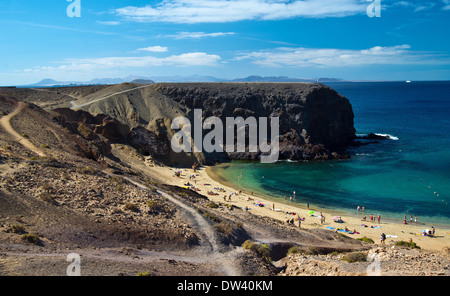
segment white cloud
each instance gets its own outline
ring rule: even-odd
[[[124,17],[129,20],[141,22],[159,22],[186,23],[190,24],[197,23],[220,23],[241,21],[248,20],[273,20],[288,19],[298,17],[309,17],[313,18],[328,17],[339,17],[366,13],[368,2],[364,0],[230,0],[226,1],[216,0],[165,0],[153,6],[149,5],[142,7],[130,6],[117,9],[114,12],[118,15]]]
[[[137,50],[139,51],[156,52],[167,52],[168,50],[168,48],[167,47],[155,46],[151,46],[146,48],[141,48]]]
[[[116,21],[97,21],[97,23],[104,25],[112,26],[116,26],[121,24],[120,22]]]
[[[196,32],[180,32],[174,35],[167,35],[164,37],[168,37],[178,39],[197,39],[209,37],[217,37],[230,35],[234,35],[236,33],[232,32],[216,32],[212,33]]]
[[[107,70],[112,70],[128,68],[140,68],[164,66],[186,67],[191,66],[218,66],[221,60],[221,57],[217,55],[211,55],[201,52],[194,52],[177,55],[172,55],[164,58],[150,56],[138,57],[111,57],[97,58],[75,59],[69,59],[59,62],[60,66],[41,66],[33,68],[29,68],[17,72],[30,73],[35,73],[44,72],[54,74],[64,72],[64,73],[75,72],[95,72]]]
[[[450,0],[442,0],[445,5],[443,8],[443,10],[450,10]]]
[[[431,65],[450,64],[450,56],[416,51],[412,51],[410,45],[399,45],[387,47],[377,46],[367,49],[360,50],[350,49],[331,49],[309,48],[286,48],[286,47],[269,50],[256,51],[248,53],[244,53],[237,57],[236,60],[249,60],[255,64],[268,67],[343,67],[352,66],[375,65]]]

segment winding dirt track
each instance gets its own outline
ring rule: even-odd
[[[190,257],[183,256],[182,260],[188,261],[198,259],[198,257],[207,258],[207,261],[216,263],[221,269],[226,276],[238,276],[242,275],[242,270],[236,262],[237,260],[237,256],[245,251],[239,248],[232,250],[223,250],[214,233],[214,229],[204,216],[199,213],[196,208],[190,206],[162,190],[158,190],[158,193],[165,198],[176,205],[185,215],[190,222],[191,227],[197,230],[203,236],[202,248],[198,255]],[[145,190],[150,190],[146,186],[127,177],[123,177],[127,180],[138,187]]]
[[[18,114],[23,111],[23,110],[27,105],[23,102],[19,102],[18,106],[17,107],[11,114],[4,116],[0,119],[0,124],[5,131],[9,134],[18,142],[27,149],[30,150],[35,153],[41,157],[45,157],[46,156],[43,152],[27,139],[15,131],[10,122],[11,119]]]
[[[71,105],[71,109],[76,110],[77,110],[85,106],[91,105],[92,104],[106,99],[117,95],[133,91],[139,89],[149,87],[149,85],[143,85],[145,86],[141,86],[129,89],[111,94],[104,97],[98,98],[82,104],[76,104],[75,101],[71,101],[70,103]]]

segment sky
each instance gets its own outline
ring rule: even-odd
[[[180,75],[185,76],[195,75],[210,76],[226,79],[240,78],[252,75],[269,76],[286,76],[294,78],[316,78],[323,77],[353,80],[450,80],[450,0],[408,0],[179,0],[140,0],[130,1],[108,0],[1,0],[0,5],[0,85],[22,85],[34,83],[47,78],[59,81],[86,81],[97,78],[123,78],[129,76],[147,77]]]

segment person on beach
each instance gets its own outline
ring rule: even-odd
[[[300,218],[298,221],[298,227],[301,228],[301,222],[302,222]]]
[[[381,217],[379,213],[377,216],[377,220],[379,224],[380,223]]]
[[[366,207],[362,206],[362,211],[363,215],[365,212],[365,208]]]
[[[432,228],[432,236],[436,235],[435,234],[435,230],[434,226],[430,227]]]
[[[381,235],[381,244],[384,244],[385,242],[386,236],[383,232]]]
[[[371,215],[370,213],[370,221],[373,222],[373,218],[374,218],[372,213]]]
[[[358,204],[357,208],[357,212],[359,215],[360,210],[360,206]]]
[[[309,209],[309,201],[307,204],[307,209]]]
[[[410,221],[412,225],[413,219],[413,215],[411,213],[410,217]]]
[[[415,224],[417,224],[418,220],[417,216],[415,216]]]

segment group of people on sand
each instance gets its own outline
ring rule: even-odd
[[[363,221],[367,221],[367,217],[365,215],[365,208],[363,205],[361,208],[358,204],[357,209],[357,210],[358,215],[361,211],[363,216],[361,220]],[[371,213],[369,217],[371,222],[373,222],[377,221],[379,224],[381,221],[381,216],[379,213],[376,217],[372,214]]]
[[[286,222],[290,225],[294,225],[296,220],[297,222],[298,220],[298,227],[301,228],[301,224],[303,220],[304,222],[305,218],[302,218],[298,215],[296,219],[293,218],[289,220],[289,218]]]
[[[407,222],[407,215],[405,212],[404,217],[403,224],[407,225],[405,224],[407,224],[406,220]],[[418,217],[416,216],[414,216],[414,222],[416,225],[418,221]],[[410,222],[412,225],[413,221],[413,216],[414,215],[410,214]]]

